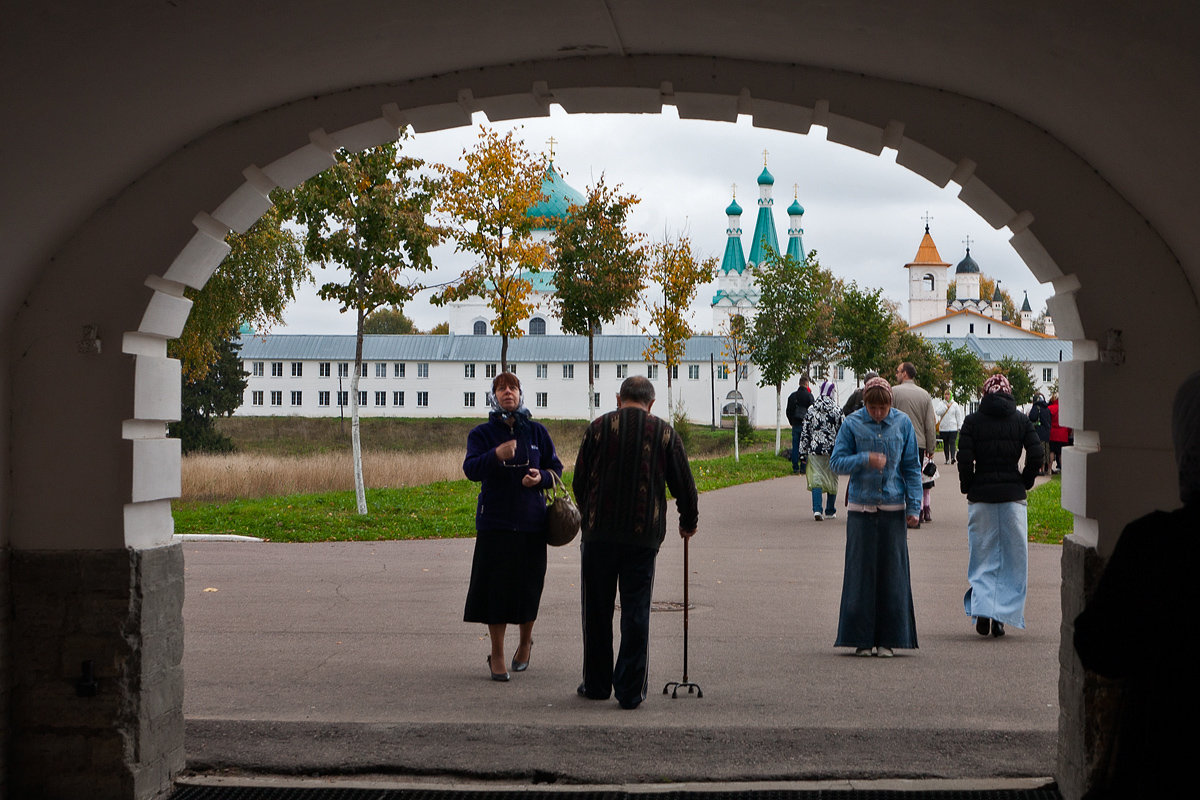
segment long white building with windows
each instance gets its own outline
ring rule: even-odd
[[[448,416],[485,417],[488,411],[487,394],[500,364],[500,337],[458,334],[439,335],[365,335],[358,401],[363,416],[444,417]],[[667,417],[667,367],[646,360],[643,355],[649,340],[643,336],[606,335],[595,338],[595,392],[588,398],[588,342],[583,336],[530,335],[509,341],[509,369],[520,377],[526,404],[536,416],[554,418],[588,418],[588,400],[598,412],[615,408],[615,396],[623,379],[636,374],[648,376],[657,389],[656,414]],[[353,335],[269,335],[244,337],[240,353],[249,380],[238,416],[338,416],[349,411],[355,340]],[[751,422],[759,426],[774,425],[775,391],[757,387],[757,370],[751,365],[742,366],[739,379],[722,355],[723,339],[715,336],[696,336],[688,340],[683,359],[671,375],[672,395],[693,422],[708,424],[734,409],[728,395],[736,386]]]

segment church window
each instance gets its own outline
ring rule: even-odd
[[[529,326],[529,335],[546,335],[546,322],[544,318],[536,317],[531,320]]]
[[[487,326],[485,322],[481,320],[479,320],[474,323],[473,330],[473,335],[487,335]]]
[[[935,287],[935,280],[933,274],[927,274],[922,278],[923,289],[928,292],[932,292]]]
[[[948,323],[946,326],[946,333],[949,334],[951,333],[951,325]]]
[[[1042,378],[1043,382],[1050,383],[1053,379],[1053,373],[1052,368],[1042,368]]]
[[[969,333],[974,333],[975,331],[975,327],[974,323],[970,323],[969,326]]]
[[[991,334],[992,330],[991,329],[991,325],[989,322],[987,325],[987,333],[990,334]]]

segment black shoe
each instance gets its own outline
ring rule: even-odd
[[[582,682],[577,688],[577,695],[590,700],[607,700],[609,696],[608,694],[600,695],[590,693],[586,690],[585,686]]]
[[[496,673],[491,670],[491,657],[489,653],[486,660],[488,665],[489,672],[493,681],[502,682],[506,682],[510,681],[510,675],[507,671],[502,673]]]
[[[991,636],[998,638],[1004,636],[1005,632],[1003,624],[998,621],[993,621],[992,623]]]
[[[978,617],[976,621],[976,630],[979,635],[984,636],[989,635],[990,629],[992,622],[990,618],[984,617]]]
[[[639,698],[634,700],[628,701],[618,701],[621,708],[627,710],[632,710],[637,708],[641,704],[642,700]]]
[[[522,661],[517,661],[515,654],[511,662],[511,670],[514,672],[522,672],[527,670],[529,666],[529,659]],[[532,644],[532,640],[529,649],[531,658]]]

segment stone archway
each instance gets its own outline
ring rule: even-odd
[[[214,130],[156,167],[80,230],[34,289],[18,327],[20,361],[14,367],[14,406],[34,420],[31,431],[51,429],[62,402],[37,407],[31,386],[59,385],[67,392],[115,385],[131,386],[104,401],[103,420],[122,420],[121,433],[94,431],[87,444],[120,465],[82,500],[96,502],[96,520],[77,507],[33,509],[53,503],[59,465],[37,452],[47,446],[71,446],[71,436],[39,440],[30,432],[14,431],[13,458],[29,466],[14,477],[14,490],[29,496],[14,513],[13,544],[31,551],[79,551],[82,545],[133,555],[138,591],[117,604],[123,631],[160,619],[167,634],[178,630],[175,587],[181,571],[170,545],[170,498],[178,492],[179,449],[165,435],[165,422],[178,414],[178,367],[165,357],[166,340],[178,335],[189,310],[183,287],[201,286],[222,258],[225,230],[245,230],[266,208],[272,186],[293,186],[326,167],[338,146],[356,150],[384,141],[406,124],[423,131],[467,123],[475,110],[497,120],[542,114],[552,101],[572,112],[651,113],[673,103],[682,117],[727,120],[749,113],[758,125],[803,133],[814,123],[827,127],[829,140],[877,154],[886,146],[897,150],[897,162],[942,187],[952,180],[962,186],[961,199],[995,227],[1012,230],[1014,246],[1040,281],[1053,281],[1057,294],[1051,304],[1061,335],[1075,340],[1075,361],[1064,368],[1064,422],[1078,430],[1063,501],[1077,515],[1077,543],[1064,551],[1064,619],[1083,596],[1092,548],[1109,549],[1122,521],[1135,515],[1119,489],[1129,468],[1160,478],[1170,478],[1165,426],[1134,434],[1123,429],[1119,396],[1124,384],[1170,385],[1197,356],[1200,324],[1192,291],[1160,236],[1085,161],[1043,131],[1007,111],[977,100],[907,84],[828,70],[712,58],[646,57],[568,59],[489,68],[405,83],[330,94],[276,108]],[[150,719],[171,718],[170,697],[178,661],[170,647],[159,653],[142,634],[120,659],[129,668],[120,689],[139,711],[120,722],[133,746],[109,757],[135,776],[110,796],[144,796],[145,788],[181,767],[182,728],[154,729]],[[72,331],[88,308],[80,296],[105,292],[106,281],[140,287],[135,298],[121,298],[102,314],[99,331],[122,331],[119,357],[87,362],[76,375],[59,377],[64,359],[48,345],[52,332]],[[1086,783],[1090,745],[1083,741],[1084,691],[1064,652],[1060,781],[1070,796]],[[1111,263],[1135,263],[1162,288],[1152,296],[1132,296],[1104,279]],[[144,702],[159,675],[168,707],[161,716]],[[1182,341],[1174,361],[1165,364],[1154,348],[1170,336]],[[140,228],[163,224],[140,253],[129,243]],[[13,582],[18,602],[36,601],[45,588]],[[69,467],[67,482],[87,486],[87,464]],[[178,223],[181,209],[212,209],[194,216],[190,231]],[[1120,241],[1097,241],[1096,229],[1126,231]],[[63,285],[74,286],[71,302],[59,303]],[[1137,503],[1171,502],[1162,491]],[[288,142],[305,142],[283,154],[278,148]],[[77,721],[77,713],[66,707],[62,720]],[[45,562],[62,567],[62,558],[47,555]],[[34,761],[23,769],[51,769]]]

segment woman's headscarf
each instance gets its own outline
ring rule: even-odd
[[[1200,502],[1200,370],[1186,378],[1175,395],[1172,417],[1172,435],[1178,469],[1180,497],[1185,504]]]
[[[864,398],[867,390],[875,387],[882,388],[886,393],[888,398],[888,402],[892,403],[892,388],[886,379],[876,376],[866,381],[863,388]]]
[[[1012,396],[1012,389],[1009,380],[1002,373],[997,373],[988,378],[983,385],[982,393],[985,394],[1003,393]]]
[[[837,385],[832,381],[826,380],[821,384],[820,395],[821,397],[832,398]]]

